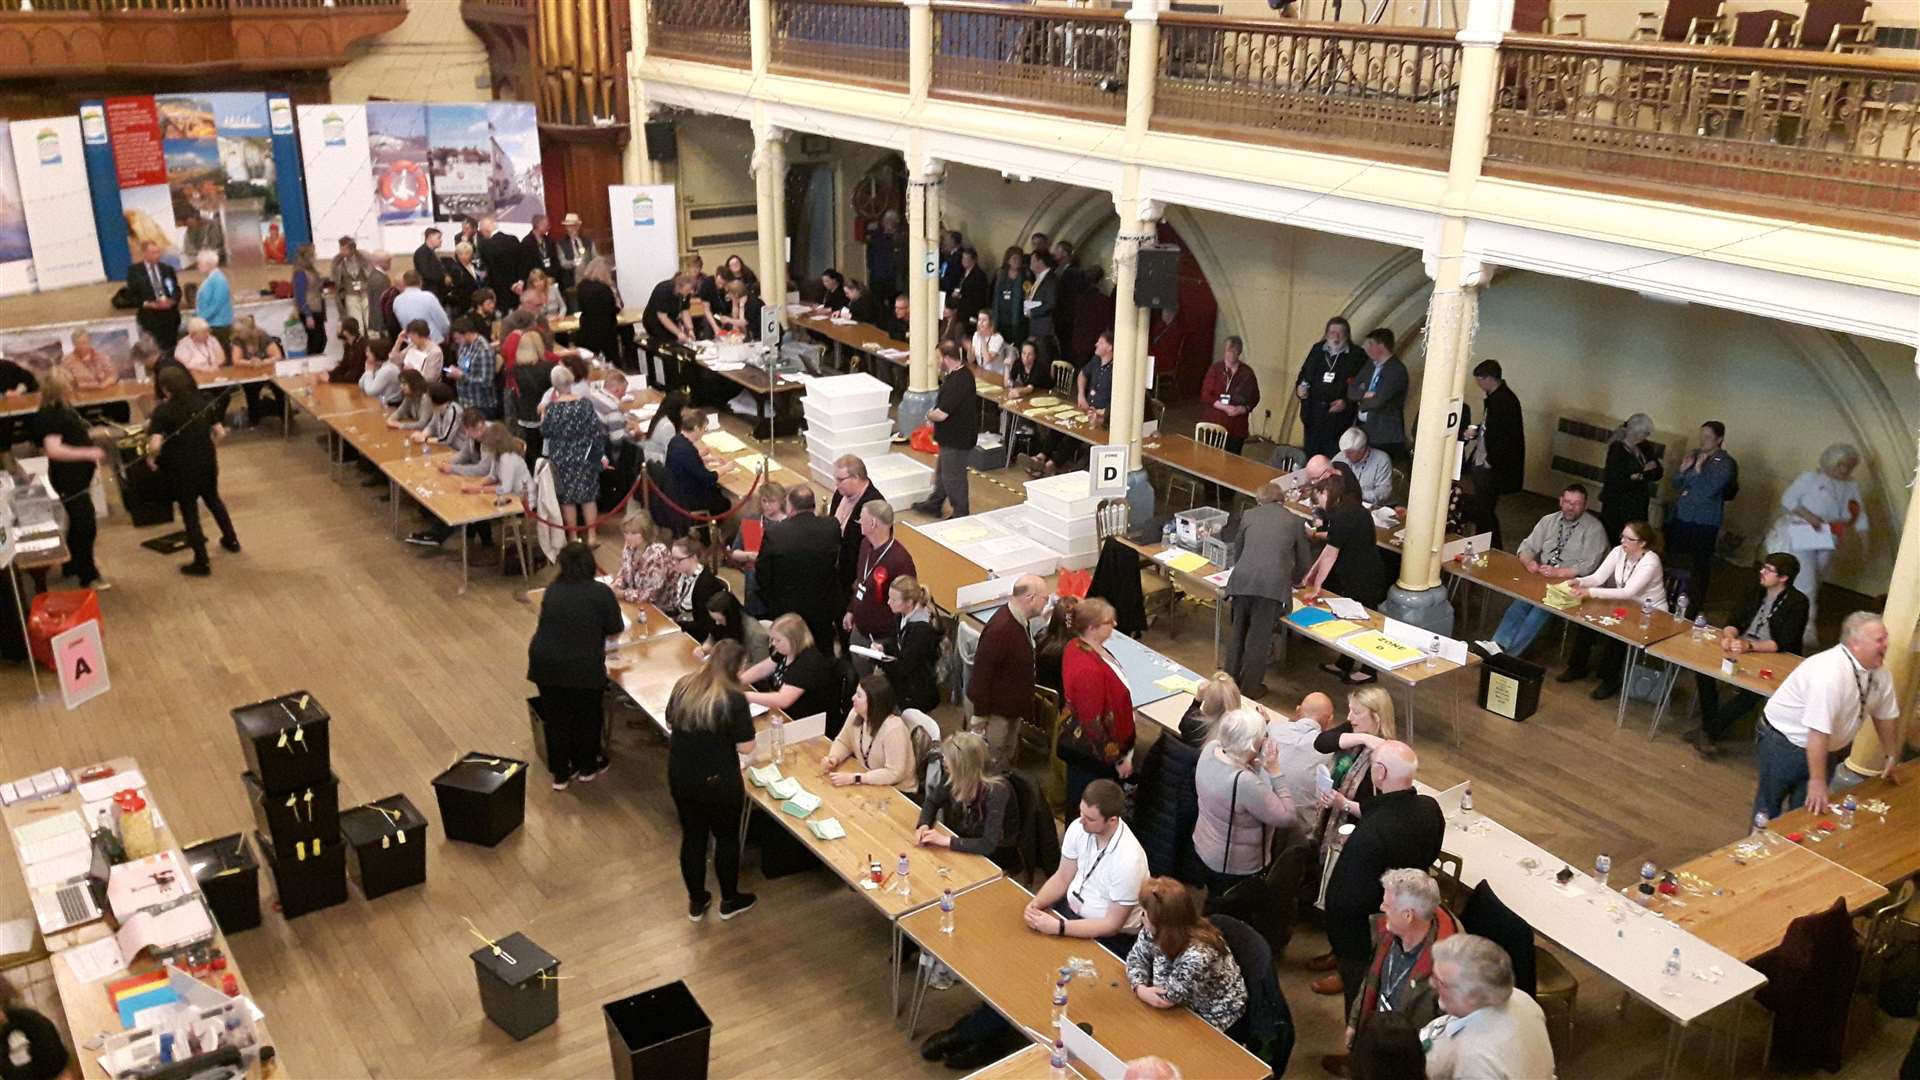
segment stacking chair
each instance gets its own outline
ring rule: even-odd
[[[1051,689],[1035,686],[1033,718],[1022,727],[1019,741],[1030,745],[1037,740],[1044,740],[1041,750],[1047,764],[1043,773],[1043,787],[1049,805],[1057,804],[1065,798],[1065,765],[1058,755],[1057,741],[1061,722],[1061,702],[1059,696]]]
[[[1053,382],[1053,391],[1055,395],[1070,401],[1077,399],[1076,379],[1078,371],[1070,361],[1062,360],[1054,360],[1050,366]]]
[[[1864,39],[1871,42],[1872,32],[1867,16],[1870,0],[1807,0],[1805,11],[1795,31],[1795,42],[1799,47],[1840,52],[1840,45],[1851,42],[1857,44],[1862,38],[1861,29],[1865,29]]]
[[[1176,469],[1171,472],[1167,484],[1167,497],[1169,505],[1173,504],[1176,489],[1184,493],[1186,508],[1198,505],[1204,489],[1202,482],[1196,477]],[[1224,451],[1228,435],[1223,425],[1207,422],[1198,422],[1194,428],[1193,437],[1196,442],[1213,449]]]

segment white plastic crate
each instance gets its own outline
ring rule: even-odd
[[[808,454],[810,463],[817,468],[823,468],[831,475],[836,461],[844,455],[851,454],[859,457],[868,464],[870,472],[874,460],[888,455],[890,444],[885,441],[868,444],[854,444],[844,447],[825,447],[808,440]]]
[[[1084,470],[1031,481],[1025,484],[1028,505],[1064,520],[1091,517],[1097,510],[1101,497],[1092,493],[1090,474]]]
[[[810,428],[806,433],[807,444],[823,453],[864,452],[856,448],[879,446],[884,447],[892,445],[892,424],[883,423],[838,431],[821,428]]]
[[[866,459],[870,479],[896,509],[901,509],[926,497],[934,489],[934,469],[904,454],[888,453]],[[832,475],[830,461],[827,476],[830,484]]]
[[[836,432],[884,424],[891,431],[890,405],[884,400],[876,405],[865,405],[841,409],[832,409],[804,395],[801,400],[802,407],[810,432],[824,430]]]
[[[1043,512],[1032,512],[1027,515],[1028,534],[1057,551],[1065,553],[1077,553],[1098,548],[1098,525],[1096,517],[1084,517],[1065,521]]]
[[[890,404],[892,391],[888,384],[868,374],[858,373],[847,375],[819,377],[810,382],[803,400],[823,415],[839,417],[876,407],[884,408]]]

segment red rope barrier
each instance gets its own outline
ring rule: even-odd
[[[739,501],[718,515],[705,511],[688,510],[675,502],[660,488],[652,482],[643,464],[638,476],[625,494],[613,508],[595,518],[596,522],[619,517],[643,483],[669,507],[696,524],[709,524],[726,520],[741,512],[750,501],[767,474],[763,471],[756,473],[753,483]],[[550,521],[538,515],[530,501],[525,508],[525,516],[544,526],[570,532],[585,527]]]

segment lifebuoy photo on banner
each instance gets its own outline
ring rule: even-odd
[[[426,107],[422,104],[376,102],[366,105],[367,132],[384,247],[393,252],[411,252],[422,240],[424,230],[432,221],[432,194],[428,168],[430,162]]]

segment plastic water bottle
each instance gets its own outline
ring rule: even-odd
[[[1642,884],[1651,886],[1655,883],[1658,873],[1658,869],[1653,861],[1649,860],[1643,863],[1640,872],[1640,879]]]
[[[1164,548],[1170,549],[1175,546],[1176,532],[1176,526],[1170,518],[1164,525],[1162,531],[1162,544]]]
[[[1050,1080],[1068,1080],[1071,1076],[1068,1066],[1068,1056],[1062,1041],[1056,1038],[1053,1042],[1050,1055],[1049,1074]]]
[[[1431,641],[1431,646],[1424,660],[1424,667],[1428,670],[1436,669],[1439,663],[1441,646],[1439,637],[1435,635]]]
[[[1681,972],[1681,956],[1679,947],[1674,947],[1664,965],[1664,975],[1670,978],[1679,976]]]
[[[777,765],[783,761],[784,753],[784,720],[777,714],[770,718],[770,735],[769,739],[772,761]]]
[[[1602,889],[1608,888],[1609,878],[1611,867],[1611,857],[1603,853],[1596,856],[1594,864],[1594,877]]]
[[[1690,609],[1689,604],[1689,597],[1684,593],[1680,593],[1677,598],[1673,614],[1683,618]]]
[[[1052,993],[1052,1009],[1051,1013],[1052,1023],[1057,1027],[1067,1023],[1068,983],[1068,975],[1063,974],[1054,981]]]
[[[910,868],[910,862],[907,853],[900,853],[896,868],[896,877],[899,894],[903,897],[910,897],[910,886],[909,882]]]
[[[1471,782],[1467,781],[1463,788],[1460,803],[1460,809],[1466,812],[1470,812],[1474,809],[1472,793]]]
[[[1693,633],[1696,639],[1705,640],[1711,637],[1711,630],[1705,615],[1703,611],[1696,615],[1693,624]]]
[[[1469,566],[1477,565],[1475,555],[1473,541],[1469,537],[1465,542],[1461,560],[1464,565]]]
[[[1765,812],[1757,812],[1754,816],[1751,837],[1763,837],[1767,831],[1770,820]]]
[[[940,901],[940,932],[947,934],[953,934],[955,925],[955,909],[953,893],[951,889],[944,889]]]
[[[135,382],[145,384],[148,380],[148,373],[146,364],[142,361],[136,361],[134,365]]]
[[[1849,829],[1853,828],[1858,805],[1855,797],[1850,794],[1841,802],[1839,809],[1839,825],[1841,829]]]
[[[1640,618],[1640,625],[1643,629],[1649,627],[1651,623],[1651,618],[1654,608],[1652,600],[1648,598],[1642,600]]]

